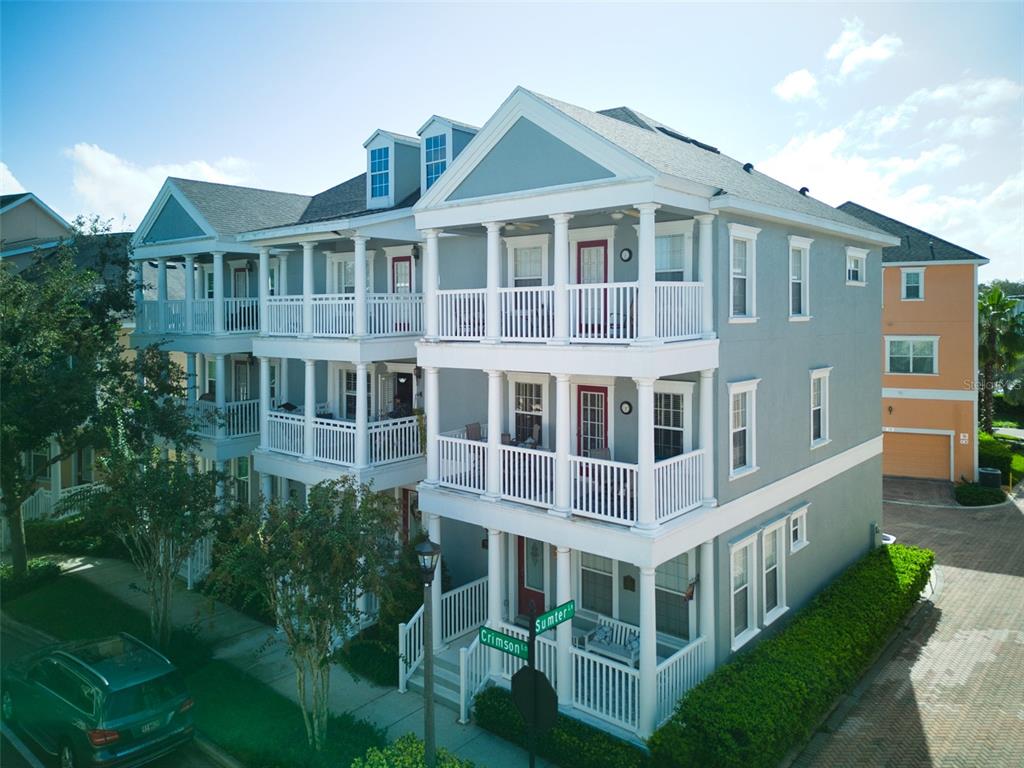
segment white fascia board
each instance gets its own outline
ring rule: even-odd
[[[982,257],[977,259],[945,260],[900,261],[887,261],[882,263],[882,268],[895,267],[957,266],[962,265],[982,265],[987,264],[991,261],[987,258]]]
[[[434,122],[439,122],[451,128],[455,128],[468,133],[477,133],[480,129],[478,126],[474,126],[435,114],[430,117],[417,131],[417,135],[422,137],[425,130]]]
[[[155,258],[184,256],[190,254],[198,254],[218,252],[231,253],[248,253],[255,254],[259,251],[251,246],[231,241],[219,240],[213,237],[198,237],[165,242],[141,245],[136,247],[132,250],[131,258],[136,261]]]
[[[54,240],[21,247],[0,252],[0,258],[4,258],[11,257],[40,250],[45,250],[56,247],[63,243],[67,243],[71,242],[71,237],[63,240]]]
[[[377,129],[363,144],[364,149],[379,135],[384,136],[395,142],[415,147],[419,147],[419,141],[415,139],[383,129]]]
[[[0,214],[7,212],[29,201],[34,202],[41,210],[52,218],[63,227],[70,231],[72,227],[65,219],[58,214],[33,193],[27,192],[23,196],[4,207],[0,209]]]
[[[311,235],[329,234],[333,235],[337,232],[345,232],[354,233],[366,227],[392,222],[406,218],[412,219],[412,208],[404,208],[356,217],[346,217],[297,225],[245,232],[237,236],[238,241],[264,245],[288,242],[295,242],[295,238],[311,239]]]
[[[751,201],[730,194],[713,198],[709,206],[716,211],[737,213],[757,218],[784,223],[796,224],[810,229],[847,237],[881,246],[896,246],[900,244],[900,239],[887,234],[877,233],[810,215]]]
[[[660,174],[657,179],[657,184],[667,191],[680,192],[703,199],[703,210],[710,213],[710,201],[719,188],[699,183],[680,177],[667,174]]]

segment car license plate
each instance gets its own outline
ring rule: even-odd
[[[156,720],[145,724],[141,726],[141,733],[146,734],[150,733],[158,729],[161,724],[161,720]]]

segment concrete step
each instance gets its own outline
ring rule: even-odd
[[[459,711],[459,678],[458,671],[452,671],[435,664],[434,679],[435,701],[439,704],[455,711]],[[423,671],[421,666],[407,682],[407,687],[421,693],[424,691]]]

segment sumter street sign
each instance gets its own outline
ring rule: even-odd
[[[529,654],[529,646],[528,642],[519,638],[496,631],[486,627],[480,627],[479,638],[482,645],[488,646],[512,655],[524,660],[528,660]]]
[[[572,619],[575,614],[575,600],[570,600],[565,603],[554,608],[542,614],[535,619],[535,631],[538,635],[564,622]]]

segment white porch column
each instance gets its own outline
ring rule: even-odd
[[[50,491],[52,504],[58,504],[60,497],[60,492],[62,488],[62,461],[55,461],[49,466],[50,476]],[[52,460],[60,454],[60,448],[58,443],[51,438],[49,442],[48,451],[48,458]]]
[[[354,335],[358,337],[366,336],[367,330],[367,254],[366,245],[368,237],[356,234],[352,239],[355,247],[354,256],[355,282]]]
[[[637,528],[649,529],[656,527],[656,496],[654,482],[654,379],[648,378],[635,379],[637,390],[637,418],[638,422],[637,435],[638,441],[637,454],[638,472],[637,485]]]
[[[571,649],[572,645],[572,621],[565,621],[556,627],[556,675],[558,703],[563,706],[571,706],[573,699],[573,683]],[[561,605],[571,599],[571,561],[570,548],[558,547],[556,551],[556,604]]]
[[[488,417],[486,493],[485,498],[496,501],[501,495],[501,469],[502,395],[503,373],[498,370],[488,370]]]
[[[712,224],[715,216],[708,214],[702,214],[695,217],[699,224],[699,278],[702,284],[702,330],[705,335],[714,334],[714,315],[712,263],[713,259],[712,242]]]
[[[302,246],[303,250],[303,275],[302,334],[307,337],[313,334],[313,309],[312,305],[313,285],[313,256],[316,243],[304,242]]]
[[[655,595],[655,569],[650,567],[640,567],[639,598],[640,639],[638,692],[639,698],[639,729],[642,739],[651,735],[656,725],[657,713],[657,694],[656,671],[657,661]]]
[[[315,359],[305,359],[304,400],[304,440],[303,459],[311,462],[314,458],[314,421],[316,408],[315,395]]]
[[[368,405],[367,378],[368,368],[366,363],[358,363],[356,367],[356,413],[355,462],[358,467],[368,466],[369,462],[368,417]]]
[[[194,332],[194,303],[195,297],[194,258],[194,254],[186,254],[184,264],[185,269],[184,280],[184,289],[185,293],[184,302],[184,326],[186,334]]]
[[[148,329],[144,329],[141,322],[142,316],[142,309],[144,300],[144,260],[137,260],[134,264],[134,299],[136,315],[137,330],[142,331],[148,331]]]
[[[486,265],[487,269],[486,290],[486,318],[485,343],[499,343],[501,335],[501,321],[499,287],[500,283],[500,233],[503,222],[489,222],[484,224],[487,232],[487,252]]]
[[[277,290],[277,295],[285,296],[289,295],[288,288],[288,263],[289,251],[281,251],[277,254],[279,262],[279,278]]]
[[[260,450],[267,450],[269,446],[269,430],[268,417],[270,410],[270,359],[264,356],[259,358],[259,393],[260,409],[259,413],[260,435]]]
[[[212,254],[213,258],[213,268],[214,330],[214,334],[223,334],[225,331],[225,305],[224,282],[224,252],[217,252]]]
[[[569,459],[572,438],[571,427],[570,376],[566,374],[555,374],[556,383],[555,444],[555,505],[552,512],[568,517],[570,513],[571,497],[570,466]]]
[[[702,463],[702,492],[704,504],[715,504],[714,482],[715,456],[713,435],[714,410],[713,406],[714,398],[714,371],[710,369],[700,371],[699,404],[699,443],[704,452]]]
[[[705,673],[710,673],[715,668],[716,643],[715,620],[715,569],[713,540],[701,543],[699,561],[699,580],[697,588],[697,595],[699,614],[699,625],[700,635],[704,640],[704,665]]]
[[[569,272],[569,220],[573,218],[571,214],[561,213],[550,216],[554,223],[554,281],[553,285],[554,295],[554,333],[551,343],[558,344],[567,344],[569,336],[569,301],[567,288]]]
[[[433,614],[432,628],[433,632],[433,646],[436,655],[442,647],[442,634],[443,626],[441,605],[442,601],[442,575],[441,560],[446,555],[442,554],[438,559],[431,588],[431,598]],[[429,515],[428,526],[429,537],[437,546],[442,546],[441,535],[441,518],[437,515]]]
[[[258,280],[259,320],[259,326],[260,334],[264,336],[268,334],[269,330],[268,300],[269,296],[269,274],[270,274],[269,263],[270,247],[262,247],[259,249]]]
[[[439,370],[434,367],[424,367],[424,383],[425,405],[424,409],[426,432],[426,484],[436,486],[439,480],[439,450],[438,446],[439,426]]]
[[[160,320],[160,329],[163,331],[167,330],[167,304],[168,298],[167,275],[167,263],[168,259],[164,256],[157,259],[158,264],[157,283],[157,296]]]
[[[502,571],[502,557],[503,537],[502,532],[496,529],[488,529],[488,626],[496,630],[502,622],[502,586],[504,582]],[[489,652],[489,671],[491,675],[496,676],[501,672],[501,652],[491,648]]]
[[[216,380],[215,403],[217,411],[217,415],[216,434],[218,439],[225,437],[225,425],[224,421],[227,401],[226,394],[227,390],[226,367],[225,354],[215,354],[215,372]]]
[[[425,238],[425,244],[423,270],[423,295],[425,338],[429,341],[436,341],[439,333],[438,297],[438,264],[439,258],[438,237],[441,231],[433,228],[420,231]]]
[[[656,239],[655,212],[660,206],[653,203],[646,203],[636,206],[640,214],[638,233],[639,237],[638,246],[638,325],[637,333],[639,342],[653,343],[656,339],[656,326],[655,255]]]
[[[186,353],[186,401],[189,406],[194,405],[197,399],[197,388],[196,353]]]
[[[273,494],[273,476],[266,472],[260,473],[261,481],[261,486],[262,506],[265,508],[268,503],[272,500]]]
[[[278,405],[285,403],[290,402],[289,395],[288,358],[279,358],[279,381],[277,381],[277,399]]]

